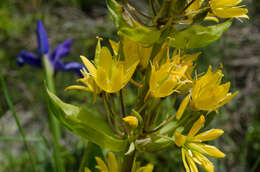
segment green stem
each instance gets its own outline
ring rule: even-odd
[[[30,160],[32,164],[32,169],[33,167],[34,171],[39,171],[36,168],[35,158],[33,158],[33,154],[28,143],[23,129],[19,119],[17,115],[13,104],[10,98],[7,90],[6,85],[4,78],[2,74],[1,67],[0,69],[0,75],[1,85],[4,95],[5,98],[10,109],[11,109],[13,117],[15,118],[15,121],[18,127],[19,131],[22,136],[23,142],[28,152]]]
[[[7,142],[24,142],[24,138],[22,137],[23,138],[17,137],[0,137],[0,141]],[[38,138],[26,138],[26,141],[29,142],[42,142],[42,139]]]
[[[113,112],[107,98],[108,94],[107,96],[106,93],[103,93],[102,95],[104,103],[104,104],[106,111],[107,119],[110,127],[117,136],[121,136],[120,135],[117,131],[114,126],[114,124],[111,118],[113,117]]]
[[[120,171],[125,172],[131,172],[133,171],[136,157],[136,153],[135,151],[133,152],[132,153],[128,155],[124,155],[123,163],[122,166],[122,170]]]
[[[53,141],[54,145],[54,153],[53,151],[55,163],[56,169],[57,172],[64,172],[65,170],[63,165],[62,158],[60,151],[60,146],[59,142],[60,136],[60,127],[58,122],[54,115],[51,111],[52,110],[48,109],[49,115],[49,124],[51,131]],[[44,68],[45,72],[45,77],[48,89],[52,92],[55,93],[55,92],[54,73],[53,68],[49,61],[47,56],[44,56],[43,59]]]
[[[126,117],[126,113],[124,101],[123,96],[122,90],[119,91],[120,95],[119,94],[120,101],[122,112],[123,117]]]
[[[87,165],[88,154],[89,156],[88,151],[88,144],[86,140],[85,150],[83,154],[83,156],[81,160],[79,171],[80,172],[84,172],[84,168],[88,166]]]

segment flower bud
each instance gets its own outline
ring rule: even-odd
[[[136,117],[132,116],[128,116],[122,119],[133,129],[136,129],[138,125],[138,119]]]

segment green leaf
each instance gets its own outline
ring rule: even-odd
[[[160,37],[160,31],[155,29],[156,28],[151,28],[144,26],[139,23],[129,14],[125,8],[114,0],[106,0],[107,7],[109,11],[110,15],[112,19],[119,31],[118,32],[119,35],[122,34],[137,42],[145,44],[152,44],[156,42],[157,42]]]
[[[206,27],[198,25],[194,25],[185,30],[175,32],[172,37],[170,37],[169,45],[178,48],[199,48],[204,47],[208,45],[214,41],[220,38],[225,31],[230,27],[232,23],[232,19],[230,19],[223,23],[212,26],[206,26]]]
[[[54,94],[47,89],[48,102],[52,113],[56,116],[58,120],[74,133],[100,146],[100,147],[108,149],[115,152],[124,152],[127,150],[128,146],[127,140],[123,140],[116,137],[112,130],[107,123],[105,117],[94,112],[88,109],[79,107],[69,104],[63,102]]]

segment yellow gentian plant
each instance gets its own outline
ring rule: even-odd
[[[138,152],[153,152],[172,146],[173,149],[180,147],[185,170],[194,172],[198,171],[197,164],[205,170],[210,172],[214,171],[214,164],[208,160],[207,156],[218,158],[224,158],[225,154],[218,149],[202,142],[218,139],[225,131],[218,129],[213,129],[197,134],[204,126],[209,124],[220,108],[231,100],[237,93],[230,93],[230,82],[222,84],[223,75],[221,68],[209,67],[205,74],[196,71],[196,61],[201,52],[191,53],[189,49],[204,47],[221,37],[224,32],[230,27],[233,18],[246,18],[247,10],[241,6],[237,6],[242,0],[211,0],[207,1],[201,0],[193,0],[185,1],[181,0],[149,1],[150,16],[139,11],[126,0],[106,0],[107,5],[110,15],[118,30],[119,42],[110,40],[108,46],[102,46],[101,38],[98,38],[94,60],[81,56],[84,66],[81,72],[83,77],[77,80],[84,85],[71,85],[66,90],[77,89],[92,92],[96,101],[87,108],[72,105],[65,103],[47,89],[50,107],[60,122],[76,134],[101,147],[115,153],[108,153],[106,161],[96,157],[97,163],[96,168],[103,172],[150,172],[154,169],[152,164],[142,167],[138,165]],[[221,23],[215,24],[203,23],[207,19],[212,19]],[[86,168],[86,172],[93,170]]]

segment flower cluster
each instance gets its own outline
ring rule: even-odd
[[[97,168],[103,171],[119,171],[130,172],[135,167],[136,151],[158,151],[175,144],[181,148],[183,163],[186,171],[198,172],[196,163],[209,172],[214,171],[214,165],[206,157],[224,158],[225,154],[213,146],[202,143],[213,140],[222,135],[224,131],[220,129],[213,129],[197,134],[203,127],[206,122],[210,124],[209,115],[213,113],[218,113],[218,109],[230,101],[237,93],[230,93],[230,82],[222,84],[222,66],[213,70],[210,65],[207,72],[198,74],[195,63],[201,52],[191,53],[188,48],[204,47],[221,37],[231,24],[231,19],[222,23],[208,26],[199,24],[205,20],[213,20],[219,22],[227,18],[247,18],[247,9],[238,5],[242,0],[191,0],[187,1],[179,0],[171,0],[154,3],[150,1],[151,12],[152,16],[147,16],[130,5],[127,1],[106,0],[107,5],[112,19],[115,23],[118,30],[119,42],[110,41],[109,46],[102,46],[102,38],[98,37],[94,60],[80,55],[85,67],[81,69],[82,78],[77,80],[84,85],[73,85],[66,88],[66,90],[77,89],[92,92],[94,99],[103,99],[106,119],[99,111],[98,115],[82,108],[66,104],[49,92],[49,96],[54,108],[63,114],[56,114],[59,120],[75,133],[103,147],[115,152],[120,152],[123,160],[121,164],[116,163],[115,155],[108,153],[107,164],[97,157]],[[128,90],[134,91],[135,102],[131,105],[125,105],[124,96],[128,94]],[[146,166],[142,171],[152,171],[152,167]],[[138,15],[142,15],[146,20],[142,22]],[[164,102],[168,99],[172,104]]]

